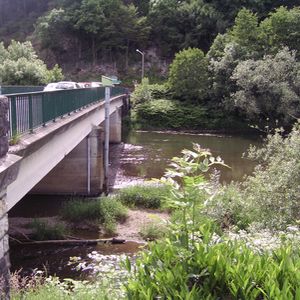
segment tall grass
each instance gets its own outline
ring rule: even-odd
[[[118,197],[122,203],[130,207],[137,207],[144,208],[159,209],[163,207],[164,200],[169,194],[168,188],[162,185],[135,185],[137,186],[128,187],[120,190]]]
[[[95,221],[103,224],[104,228],[109,235],[115,233],[116,225],[116,221],[122,222],[126,220],[127,214],[127,210],[125,206],[117,199],[113,197],[104,197],[102,198],[86,199],[84,200],[80,199],[76,199],[66,203],[61,212],[63,218],[74,223],[86,221]]]
[[[29,226],[33,229],[33,238],[37,240],[48,240],[63,239],[68,232],[68,231],[64,224],[57,224],[53,225],[49,224],[46,222],[36,219],[35,218]]]

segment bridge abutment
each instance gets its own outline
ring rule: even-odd
[[[81,195],[87,196],[94,195],[98,195],[102,192],[104,176],[103,161],[103,131],[102,127],[95,127],[89,135],[84,139],[52,170],[34,187],[31,193],[42,194],[58,194]]]

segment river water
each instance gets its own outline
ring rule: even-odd
[[[250,144],[258,145],[257,136],[256,138],[237,136],[202,134],[189,134],[173,132],[144,132],[140,131],[127,133],[124,137],[121,145],[112,146],[111,159],[111,168],[110,181],[111,187],[117,189],[146,180],[153,178],[161,178],[172,157],[179,156],[183,149],[192,149],[193,143],[199,143],[203,148],[210,149],[214,156],[220,156],[230,168],[222,168],[221,173],[221,182],[240,181],[247,174],[251,173],[254,167],[254,163],[242,157],[242,154],[246,151]],[[11,256],[12,270],[17,270],[22,267],[29,272],[35,268],[41,269],[45,268],[50,275],[56,274],[62,277],[78,277],[67,264],[68,260],[70,256],[79,256],[84,257],[89,253],[95,250],[104,254],[120,254],[124,253],[131,254],[138,250],[139,244],[129,243],[129,244],[117,247],[113,245],[108,246],[84,247],[51,247],[29,246],[25,247],[15,245],[11,247]],[[9,213],[9,217],[49,217],[57,214],[66,199],[65,197],[39,196],[27,195],[24,199],[17,204]],[[84,238],[91,238],[90,235]]]
[[[118,168],[118,173],[112,184],[115,188],[121,188],[127,185],[131,182],[134,184],[142,179],[160,178],[164,173],[170,162],[172,157],[180,156],[183,149],[192,149],[194,143],[199,143],[204,149],[209,149],[215,157],[220,156],[230,168],[221,167],[221,181],[228,183],[231,181],[238,181],[242,180],[244,176],[251,173],[255,165],[254,162],[242,157],[250,145],[260,145],[256,137],[237,136],[206,134],[192,134],[173,132],[150,132],[138,131],[136,132],[131,132],[124,137],[124,142],[120,157]]]

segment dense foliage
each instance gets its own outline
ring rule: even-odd
[[[184,102],[180,111],[198,120],[197,125],[190,119],[190,128],[225,128],[215,119],[222,118],[227,127],[233,127],[237,124],[231,121],[237,119],[246,119],[247,123],[257,125],[262,129],[266,124],[270,127],[283,126],[289,127],[300,116],[299,105],[299,70],[298,50],[300,39],[298,30],[299,24],[300,7],[289,9],[285,7],[280,7],[260,22],[258,15],[244,8],[239,11],[232,27],[228,29],[226,33],[217,35],[206,56],[199,48],[188,48],[177,53],[169,68],[169,76],[166,84],[160,85],[150,85],[145,81],[137,87],[133,95],[133,103],[137,118],[143,127],[143,119],[151,124],[151,115],[153,115],[153,125],[171,128],[186,128],[174,108],[177,102],[167,101],[162,105],[157,99],[177,99]],[[194,115],[200,109],[210,117],[206,118],[204,113],[198,116]],[[189,108],[192,102],[195,111],[184,111]],[[161,122],[157,116],[158,110],[162,111]]]
[[[196,101],[194,102],[200,101],[206,99],[208,91],[208,63],[203,52],[199,49],[195,48],[190,48],[177,53],[170,67],[168,80],[168,84],[175,97],[183,100]]]
[[[293,31],[297,32],[299,15],[299,11],[295,10],[290,14],[287,10],[298,4],[296,0],[285,1],[286,8],[279,8],[276,15],[273,11],[281,6],[283,1],[271,1],[267,0],[259,1],[249,0],[241,1],[197,0],[145,0],[141,1],[131,0],[80,0],[70,1],[46,0],[36,4],[33,0],[0,0],[0,39],[7,42],[12,38],[24,40],[29,37],[34,40],[47,59],[61,63],[65,65],[71,64],[77,68],[84,63],[91,62],[94,66],[98,63],[106,61],[110,64],[116,64],[118,70],[128,71],[129,62],[137,62],[139,58],[135,51],[136,47],[142,49],[148,54],[147,58],[153,62],[152,58],[153,54],[159,58],[156,62],[160,69],[160,58],[170,60],[176,52],[192,47],[208,51],[215,38],[219,34],[224,34],[234,24],[234,20],[241,8],[246,8],[257,14],[258,20],[263,20],[272,12],[268,22],[263,21],[265,30],[269,34],[260,37],[273,51],[279,48],[278,45],[293,44],[293,49],[299,47],[297,41],[299,37],[294,35]],[[251,35],[255,38],[257,30],[253,31],[251,26],[248,30],[239,32],[245,34],[244,41]],[[285,32],[284,28],[294,28],[294,30]]]
[[[174,218],[168,238],[151,245],[149,251],[144,253],[137,262],[137,268],[133,269],[129,260],[126,267],[134,274],[126,286],[128,299],[151,299],[159,297],[177,299],[297,299],[300,291],[299,277],[300,258],[298,252],[298,239],[291,245],[288,232],[280,231],[281,241],[277,240],[274,248],[260,248],[260,241],[257,235],[245,242],[237,241],[234,235],[221,230],[210,211],[214,210],[218,219],[220,211],[219,202],[224,201],[225,209],[233,206],[230,202],[236,201],[233,197],[229,202],[230,192],[225,196],[215,177],[211,180],[204,179],[203,174],[216,164],[224,165],[221,159],[212,157],[210,152],[195,145],[193,151],[184,150],[182,158],[173,158],[171,168],[166,172],[162,182],[171,187],[171,195],[168,199],[170,206],[180,212],[180,217]],[[260,150],[252,149],[250,157],[260,158],[262,164],[246,182],[244,191],[236,189],[233,195],[239,193],[243,205],[239,205],[240,216],[247,218],[252,209],[251,222],[260,222],[262,226],[270,226],[274,230],[276,225],[290,224],[297,225],[298,216],[291,216],[299,211],[297,205],[300,199],[297,175],[299,171],[299,158],[296,153],[299,146],[299,129],[297,125],[287,139],[283,139],[278,133],[269,137],[266,146]],[[273,237],[267,232],[268,246],[272,243]],[[240,227],[240,223],[231,224],[229,229],[233,230],[233,225]],[[223,216],[230,218],[228,209]],[[299,233],[299,228],[294,226],[293,231]]]
[[[47,67],[43,61],[39,59],[37,55],[30,42],[26,42],[22,43],[14,41],[12,41],[10,45],[6,49],[3,44],[4,43],[0,43],[0,82],[5,84],[12,85],[39,85],[47,83],[53,81],[58,81],[63,79],[62,70],[56,65],[52,70],[48,70]]]

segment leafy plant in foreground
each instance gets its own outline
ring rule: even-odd
[[[180,238],[187,249],[189,248],[190,236],[192,243],[195,239],[196,225],[196,215],[206,204],[209,199],[214,197],[217,191],[215,189],[213,184],[204,178],[203,174],[208,172],[214,165],[226,166],[220,157],[214,158],[209,150],[204,150],[198,144],[194,144],[193,147],[194,151],[186,150],[181,151],[183,155],[181,158],[177,157],[174,157],[170,165],[172,168],[168,168],[164,176],[160,181],[170,187],[171,196],[168,201],[171,207],[177,209],[181,209],[183,214],[182,219],[182,224],[172,224],[178,227],[178,232],[180,232]]]
[[[183,159],[177,158],[173,159],[173,169],[167,170],[163,181],[169,185],[172,195],[169,201],[172,206],[183,210],[182,223],[171,224],[173,229],[165,240],[150,244],[148,252],[144,252],[136,262],[135,270],[128,259],[126,263],[127,269],[133,273],[132,277],[125,286],[128,298],[141,300],[146,299],[222,299],[226,300],[237,299],[253,300],[270,299],[300,299],[300,257],[298,249],[285,244],[272,252],[258,252],[251,249],[244,243],[230,240],[224,236],[220,237],[216,233],[216,224],[210,220],[204,220],[199,224],[194,222],[196,214],[201,213],[201,207],[205,207],[207,199],[214,197],[213,187],[202,178],[202,172],[207,172],[211,164],[224,164],[219,158],[216,162],[210,155],[209,151],[201,151],[199,145],[194,145],[195,151],[184,151]]]

